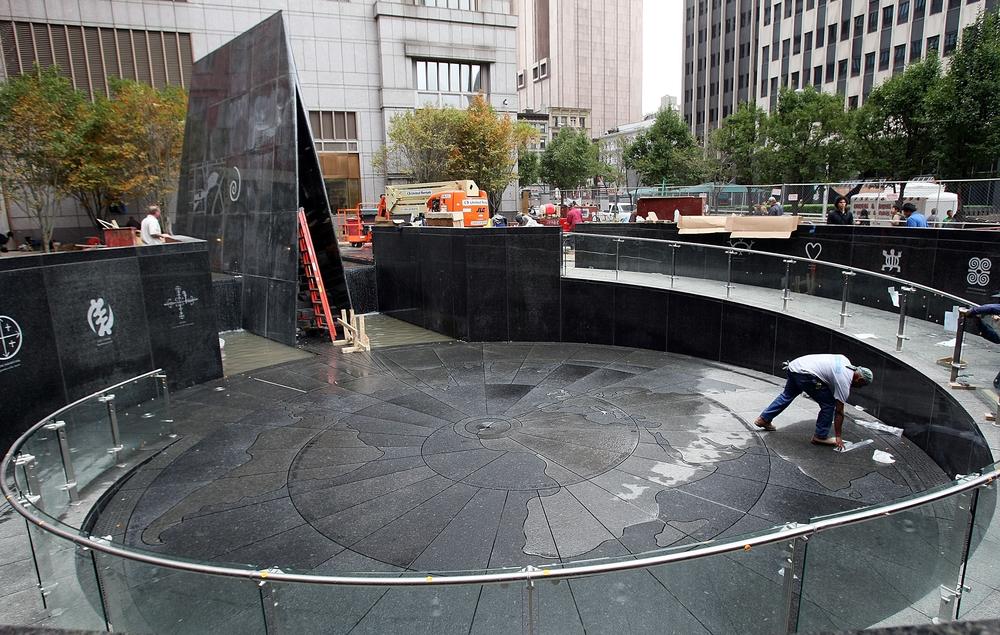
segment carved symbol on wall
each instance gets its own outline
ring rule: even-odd
[[[235,165],[231,170],[233,174],[232,175],[229,182],[229,199],[234,202],[238,200],[241,192],[241,184],[242,186],[241,174],[238,168]]]
[[[195,304],[199,299],[190,295],[180,286],[175,286],[174,290],[175,292],[173,297],[168,299],[162,306],[178,310],[178,320],[182,323],[185,319],[185,307]]]
[[[893,271],[900,272],[901,258],[903,254],[900,250],[898,254],[895,249],[889,251],[883,250],[882,253],[885,259],[885,261],[881,268],[882,271]]]
[[[90,299],[90,305],[87,314],[87,321],[91,330],[100,337],[110,336],[114,325],[114,314],[109,304],[107,304],[103,298]]]
[[[4,315],[0,315],[0,361],[10,360],[17,355],[21,346],[22,338],[22,332],[18,324],[13,318]]]
[[[734,248],[741,249],[752,250],[754,242],[753,240],[738,239],[736,240],[730,240],[729,242],[730,246]]]
[[[205,163],[192,168],[192,177],[194,194],[192,198],[192,212],[202,212],[212,215],[224,213],[231,202],[237,201],[241,195],[242,187],[242,175],[238,167],[227,168],[217,163]]]
[[[818,259],[822,251],[822,245],[817,242],[810,242],[805,245],[805,251],[807,258],[814,260]]]
[[[968,266],[967,283],[971,285],[975,285],[984,287],[988,285],[990,281],[990,273],[992,265],[991,259],[985,258],[974,257],[969,260]]]

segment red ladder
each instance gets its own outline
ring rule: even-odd
[[[336,328],[331,318],[331,313],[321,274],[319,270],[309,228],[304,209],[300,208],[297,214],[298,220],[298,235],[300,258],[305,278],[307,283],[309,296],[313,309],[314,327],[328,331],[331,341],[336,340]]]

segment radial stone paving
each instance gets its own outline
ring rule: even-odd
[[[895,499],[947,480],[934,463],[908,441],[846,423],[847,440],[875,439],[873,446],[843,454],[809,444],[817,408],[803,396],[775,421],[778,432],[760,433],[749,423],[781,389],[779,378],[676,355],[615,347],[557,344],[470,344],[453,342],[384,349],[371,354],[339,354],[291,363],[178,393],[172,399],[173,417],[185,438],[136,474],[98,521],[98,532],[150,550],[195,558],[324,573],[408,570],[434,572],[547,565],[600,558],[628,558],[654,550],[766,529],[775,525]],[[775,546],[731,570],[719,562],[580,580],[546,590],[549,611],[571,616],[550,631],[619,628],[610,614],[590,605],[590,594],[621,593],[653,613],[628,626],[637,631],[645,619],[653,629],[668,614],[684,632],[735,630],[747,619],[769,619],[771,608],[742,592],[746,575],[780,595],[779,552]],[[321,593],[295,610],[301,620],[313,610],[326,631],[382,630],[404,618],[419,619],[430,595],[371,589],[355,591],[336,625],[323,622]],[[505,591],[491,586],[434,592],[454,607],[435,628],[492,628],[521,618],[506,615],[491,598]],[[739,602],[710,602],[674,577],[683,570],[688,577],[722,576]],[[888,450],[898,461],[891,466],[874,463],[872,449]],[[521,607],[520,589],[512,603]]]

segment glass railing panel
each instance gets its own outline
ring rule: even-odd
[[[161,381],[151,376],[129,382],[114,389],[116,412],[119,428],[120,440],[123,446],[123,455],[126,460],[135,452],[145,449],[163,440],[169,432],[167,401],[159,394]]]
[[[128,560],[97,552],[97,562],[109,613],[109,620],[117,630],[124,632],[163,633],[237,633],[248,635],[267,632],[258,584],[253,580],[184,571]],[[327,609],[332,615],[338,608],[328,605]]]
[[[802,632],[834,631],[927,623],[941,614],[941,586],[954,588],[957,583],[970,519],[970,494],[965,492],[922,506],[860,523],[826,529],[809,539],[804,566],[802,599],[799,610],[798,630]]]
[[[92,552],[29,523],[28,528],[37,575],[40,581],[44,604],[48,618],[41,625],[49,627],[102,631],[106,628],[98,581],[92,558]]]
[[[612,572],[564,581],[557,584],[544,580],[537,581],[534,602],[537,606],[539,632],[562,632],[563,625],[570,632],[628,633],[635,632],[657,632],[766,633],[784,632],[786,615],[783,568],[788,557],[788,543],[776,543],[750,549],[628,571]]]
[[[103,402],[98,396],[76,405],[59,416],[66,424],[66,434],[76,478],[78,489],[83,490],[108,469],[115,465],[116,455],[113,451],[114,446],[107,403]]]
[[[481,619],[488,615],[491,608],[513,598],[508,596],[516,593],[517,585],[511,585],[511,591],[502,592],[485,603],[480,599],[486,588],[478,584],[401,586],[378,586],[318,585],[287,583],[268,583],[263,590],[265,609],[273,613],[269,616],[278,632],[299,633],[409,633],[416,632],[439,633],[469,632],[471,623],[474,632],[506,632],[505,627],[516,626],[509,632],[520,632],[519,623],[505,624],[491,620],[485,622]],[[502,616],[519,615],[516,611],[503,611]],[[476,631],[477,620],[487,628]]]
[[[974,520],[964,580],[963,592],[959,602],[958,619],[965,621],[988,619],[996,619],[1000,611],[1000,520],[997,502],[997,486],[993,485],[979,488],[975,509]]]

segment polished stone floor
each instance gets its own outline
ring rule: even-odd
[[[634,557],[660,548],[680,548],[895,499],[946,481],[940,469],[909,441],[857,426],[852,419],[872,420],[851,408],[844,438],[853,441],[873,439],[873,444],[844,454],[809,444],[817,406],[802,396],[776,422],[779,431],[761,434],[749,423],[780,389],[779,378],[676,355],[616,347],[556,344],[473,344],[446,342],[384,349],[368,354],[331,353],[192,388],[172,396],[172,413],[182,439],[134,474],[99,517],[93,533],[155,552],[215,561],[320,573],[472,571]],[[611,628],[632,601],[644,614],[630,627],[648,631],[665,619],[676,620],[676,632],[767,632],[780,609],[782,546],[774,545],[746,555],[579,580],[546,591],[544,619],[559,620],[558,632]],[[423,628],[489,630],[510,623],[504,613],[524,608],[523,591],[479,586],[430,591],[370,589],[352,596],[333,631],[375,631],[413,619]],[[928,594],[941,564],[932,558],[893,584],[892,606],[872,611],[872,624]],[[937,552],[949,514],[924,508],[909,520],[917,529],[902,548]],[[331,588],[295,594],[297,626],[309,629],[306,618],[328,619],[321,606],[335,595]],[[812,618],[817,627],[838,626],[837,609],[816,601]],[[874,448],[890,452],[897,462],[886,466],[871,460]],[[147,587],[146,576],[131,572],[129,586]],[[597,610],[596,604],[619,601],[618,611]]]

